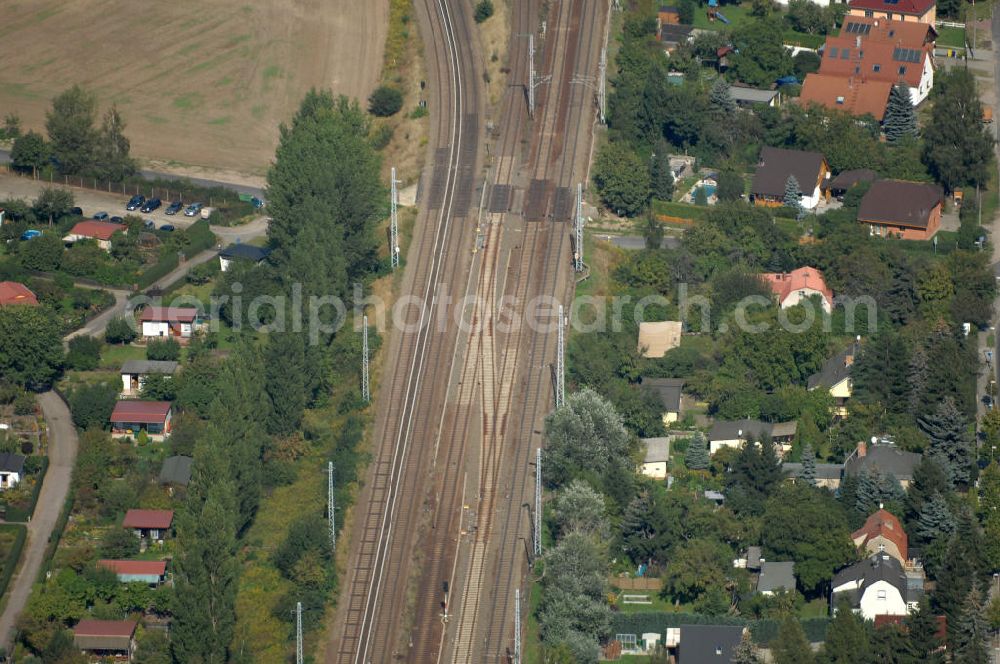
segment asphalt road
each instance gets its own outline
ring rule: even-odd
[[[264,190],[260,188],[234,183],[202,178],[180,177],[175,174],[141,169],[138,174],[146,180],[168,180],[179,179],[188,180],[194,184],[201,186],[212,187],[219,186],[240,193],[246,193],[264,199]],[[8,150],[0,149],[0,164],[10,163],[10,154]]]
[[[46,547],[67,496],[78,447],[78,440],[68,407],[56,393],[50,391],[37,395],[37,401],[44,415],[48,430],[49,446],[48,452],[50,464],[45,477],[34,514],[27,526],[27,540],[22,555],[20,565],[12,580],[6,595],[6,602],[0,615],[0,643],[9,653],[14,635],[16,618],[26,605],[33,586],[39,574]]]

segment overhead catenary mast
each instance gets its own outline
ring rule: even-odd
[[[607,58],[607,50],[605,46],[601,52],[599,65],[598,88],[598,95],[599,117],[601,124],[606,124],[606,80]]]
[[[362,397],[366,404],[370,402],[369,363],[368,324],[368,318],[366,314],[363,318],[363,323],[362,374]]]
[[[330,461],[327,468],[328,480],[328,503],[327,508],[329,532],[331,543],[331,548],[335,550],[336,546],[335,502],[334,493],[334,466],[332,461]]]
[[[542,554],[541,535],[542,499],[542,461],[541,448],[536,448],[536,461],[535,468],[536,472],[535,485],[535,514],[533,524],[534,555],[537,557]]]
[[[561,407],[565,401],[565,372],[564,349],[564,310],[563,305],[559,305],[558,310],[558,321],[557,352],[555,403],[557,408]]]
[[[302,627],[302,603],[297,601],[296,606],[296,664],[304,664],[303,632]]]
[[[391,267],[394,269],[399,266],[400,255],[400,250],[398,236],[398,184],[401,182],[397,180],[395,166],[391,170],[391,207],[390,230],[390,251]]]
[[[515,589],[515,623],[514,646],[513,664],[521,664],[521,618],[520,593],[519,589]]]
[[[583,229],[584,225],[583,210],[583,202],[582,183],[578,183],[576,201],[576,211],[574,223],[575,238],[574,265],[575,272],[582,272],[584,268],[583,255]]]

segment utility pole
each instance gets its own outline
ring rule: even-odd
[[[363,318],[363,346],[362,351],[363,355],[362,362],[362,397],[365,403],[370,403],[369,366],[369,355],[368,332],[368,318],[366,314]]]
[[[533,119],[535,110],[535,97],[536,77],[534,59],[535,55],[534,42],[534,37],[532,33],[529,36],[529,70],[528,93],[529,117]]]
[[[565,378],[564,349],[564,310],[563,305],[559,305],[558,310],[557,362],[556,373],[556,392],[555,396],[556,408],[561,407],[565,401],[565,386],[564,382]]]
[[[603,47],[601,53],[599,65],[598,92],[599,115],[601,124],[606,124],[606,80],[607,58],[607,48]]]
[[[574,223],[575,237],[574,268],[575,272],[582,272],[584,268],[583,257],[583,228],[584,224],[582,202],[583,204],[582,193],[582,183],[578,183],[577,189],[576,206],[576,215]]]
[[[515,623],[514,646],[514,651],[513,664],[521,664],[521,618],[520,593],[519,589],[515,589]]]
[[[399,255],[400,251],[398,237],[398,190],[397,186],[399,182],[396,178],[396,170],[394,166],[391,170],[391,208],[390,231],[390,250],[391,266],[394,270],[399,264]]]
[[[541,448],[536,448],[536,456],[535,501],[534,536],[534,554],[537,558],[542,553],[541,534],[542,500],[542,461]]]
[[[328,503],[327,507],[328,517],[329,531],[332,549],[336,549],[335,509],[334,486],[334,466],[331,460],[327,467],[328,481]]]
[[[302,629],[302,606],[301,602],[296,602],[296,664],[304,664],[303,632]]]

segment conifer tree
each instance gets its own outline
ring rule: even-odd
[[[674,191],[674,179],[670,163],[670,146],[664,139],[660,138],[655,145],[653,157],[650,164],[651,188],[653,197],[665,201],[671,201]]]
[[[785,206],[798,212],[801,211],[801,202],[802,194],[800,184],[797,180],[794,175],[790,175],[786,181],[783,202]]]
[[[267,432],[276,435],[286,435],[298,429],[303,417],[307,401],[306,392],[303,377],[308,372],[305,356],[305,341],[302,333],[286,332],[273,332],[269,336],[264,353],[264,383],[271,405],[267,421]]]
[[[756,653],[755,647],[748,628],[743,633],[740,643],[736,647],[732,660],[733,664],[761,664],[761,660]]]
[[[913,479],[906,498],[909,520],[916,520],[923,509],[925,503],[936,494],[944,495],[952,489],[945,472],[938,464],[924,456],[914,469]]]
[[[955,529],[955,520],[951,513],[947,502],[940,493],[935,493],[925,502],[920,512],[915,531],[918,540],[925,543],[930,543],[941,537],[950,537]]]
[[[801,479],[809,485],[816,486],[816,458],[811,444],[807,443],[802,447],[802,466]]]
[[[723,119],[728,118],[735,114],[737,110],[737,105],[735,100],[732,95],[731,88],[729,84],[724,77],[719,76],[713,84],[709,94],[709,102],[714,112]]]
[[[975,570],[965,554],[964,548],[958,538],[953,536],[950,543],[940,569],[935,575],[936,588],[932,598],[935,609],[947,617],[949,626],[949,636],[960,615],[962,604],[973,586]]]
[[[775,664],[813,664],[815,660],[810,644],[798,619],[790,614],[785,616],[780,625],[777,637],[770,645]]]
[[[964,484],[968,483],[973,462],[973,448],[968,423],[956,404],[954,398],[945,397],[934,412],[918,418],[918,424],[929,440],[926,456],[939,464],[947,473],[952,484]]]
[[[939,629],[937,618],[931,609],[929,602],[926,598],[920,604],[919,610],[911,612],[904,620],[904,626],[908,637],[903,651],[908,658],[908,662],[927,664],[943,664],[943,655],[940,651],[942,641],[938,634]]]
[[[900,83],[892,87],[884,115],[883,126],[886,137],[890,142],[896,142],[908,137],[915,137],[917,133],[917,117],[910,96],[910,90],[906,83]]]
[[[685,457],[685,464],[688,469],[693,470],[707,470],[710,465],[710,460],[707,441],[703,433],[697,432],[691,439]]]
[[[837,606],[836,613],[827,630],[826,639],[824,644],[822,661],[832,664],[855,664],[868,661],[871,655],[871,647],[869,637],[865,626],[861,619],[852,610],[848,598],[842,597]]]
[[[953,656],[952,661],[956,664],[989,664],[989,654],[987,648],[987,640],[989,636],[989,626],[986,619],[984,603],[981,592],[974,587],[966,596],[963,602],[959,616],[954,625],[949,625],[950,639],[953,649]]]
[[[195,469],[183,509],[179,511],[177,523],[177,542],[179,552],[174,562],[175,599],[173,609],[174,618],[171,631],[171,647],[175,661],[223,664],[227,661],[235,623],[235,603],[239,570],[236,555],[236,515],[235,496],[226,461],[221,450],[210,442],[202,440],[195,451]]]

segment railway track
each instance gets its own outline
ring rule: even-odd
[[[462,463],[462,446],[451,444],[440,450],[438,436],[444,422],[433,417],[445,400],[458,329],[437,322],[452,315],[455,305],[440,297],[467,275],[473,229],[465,222],[470,206],[481,138],[478,126],[481,108],[477,63],[472,51],[470,6],[458,0],[418,0],[415,5],[430,48],[429,78],[434,95],[429,106],[436,121],[432,130],[433,160],[428,191],[418,222],[402,289],[420,306],[408,308],[401,329],[393,329],[390,339],[390,379],[377,396],[374,459],[351,521],[348,569],[326,661],[347,664],[394,661],[408,654],[408,588],[421,560],[413,555],[421,525],[428,522],[440,497],[428,493],[425,478],[440,451],[447,465]],[[451,438],[461,439],[461,416],[454,421]]]

